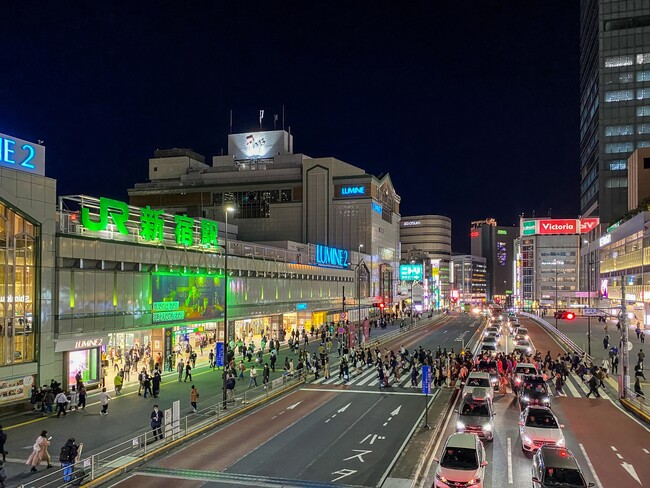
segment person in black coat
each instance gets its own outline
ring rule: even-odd
[[[153,432],[154,440],[163,439],[162,429],[163,413],[159,409],[157,404],[153,406],[153,410],[150,415],[152,432]]]

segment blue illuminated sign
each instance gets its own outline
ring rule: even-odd
[[[399,269],[400,281],[417,281],[422,280],[423,274],[423,268],[422,264],[401,264]]]
[[[383,214],[383,209],[381,205],[381,204],[378,203],[373,201],[372,204],[372,209],[376,212],[380,214],[380,215]]]
[[[316,261],[317,265],[331,267],[348,268],[349,265],[348,260],[348,251],[329,247],[327,246],[316,245]]]
[[[307,303],[297,303],[296,306],[296,310],[298,311],[302,310],[306,310],[307,308]]]
[[[345,186],[341,188],[341,195],[365,195],[365,186]]]
[[[38,174],[44,176],[45,158],[45,147],[7,135],[0,133],[0,166],[8,167],[17,170]]]

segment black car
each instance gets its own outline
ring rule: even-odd
[[[539,448],[533,458],[532,475],[533,488],[561,487],[580,488],[586,488],[595,486],[594,483],[587,483],[575,458],[571,451],[563,447],[558,447],[545,445]]]
[[[548,386],[542,375],[523,375],[521,384],[518,393],[518,397],[521,409],[523,410],[527,405],[533,405],[550,406],[550,399],[551,397]]]

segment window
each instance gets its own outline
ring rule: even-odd
[[[616,102],[630,100],[634,98],[633,90],[617,90],[613,91],[605,91],[605,102]]]
[[[636,73],[636,80],[637,82],[650,81],[650,70],[643,70],[645,71],[640,71]]]
[[[613,72],[611,73],[605,73],[603,79],[603,83],[606,85],[617,83],[630,83],[634,81],[633,72],[621,72],[619,73]]]
[[[637,89],[637,91],[636,98],[640,100],[650,98],[650,88],[644,88],[642,89]]]
[[[625,124],[627,125],[606,126],[605,131],[605,136],[620,136],[633,135],[634,132],[632,124]]]
[[[646,116],[650,116],[650,106],[638,106],[636,109],[636,116],[639,117]]]
[[[637,147],[640,148],[650,147],[650,141],[641,141],[637,143]]]
[[[650,169],[650,158],[644,158],[644,169]]]
[[[650,63],[650,53],[646,53],[642,54],[637,54],[636,57],[636,63],[639,64],[645,64]]]
[[[605,58],[605,67],[610,68],[624,66],[629,66],[634,64],[632,55],[622,55],[620,56],[610,56]]]
[[[609,162],[609,170],[612,171],[626,170],[627,168],[627,160],[613,160]]]
[[[642,123],[644,124],[639,124],[637,127],[637,133],[640,134],[646,134],[650,133],[650,123]]]
[[[632,152],[634,148],[633,142],[624,142],[622,143],[609,143],[605,145],[606,153],[619,153]]]
[[[607,178],[605,187],[608,188],[626,188],[627,186],[627,177],[613,177],[608,179]]]

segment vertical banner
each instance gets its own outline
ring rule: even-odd
[[[429,394],[430,392],[431,375],[430,366],[426,365],[425,365],[423,366],[422,367],[422,393],[425,394]]]
[[[224,346],[223,342],[217,342],[216,345],[216,366],[219,367],[224,367]]]

